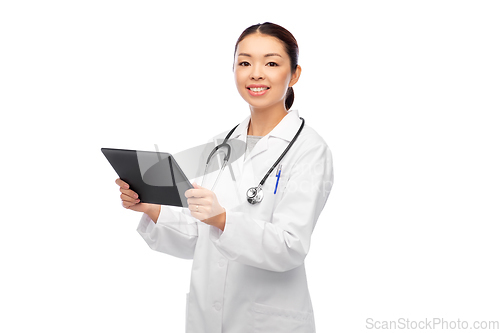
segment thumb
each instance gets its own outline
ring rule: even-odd
[[[194,184],[192,184],[195,189],[201,189],[202,187],[195,182],[192,183]]]

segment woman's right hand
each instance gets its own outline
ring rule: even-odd
[[[131,190],[129,185],[125,182],[119,178],[114,182],[120,186],[120,191],[121,193],[120,197],[122,200],[122,206],[127,209],[131,210],[145,213],[156,223],[160,210],[160,205],[156,204],[145,203],[141,203],[137,193]]]

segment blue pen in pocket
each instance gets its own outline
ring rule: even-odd
[[[281,163],[278,167],[276,176],[277,178],[276,184],[275,187],[274,194],[276,194],[277,189],[281,173]]]

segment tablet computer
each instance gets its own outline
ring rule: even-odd
[[[141,202],[184,207],[188,208],[187,199],[184,194],[187,189],[193,188],[193,186],[171,154],[162,152],[131,150],[107,148],[101,148],[102,152],[121,179],[130,185],[130,188],[137,193]]]

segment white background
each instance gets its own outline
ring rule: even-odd
[[[174,153],[205,143],[207,139],[241,122],[250,112],[234,86],[232,67],[234,45],[240,33],[252,24],[270,21],[288,28],[299,42],[302,76],[295,88],[296,100],[293,107],[328,142],[334,157],[335,185],[316,227],[306,265],[318,332],[365,332],[367,317],[380,321],[404,318],[417,321],[437,317],[449,321],[500,320],[499,224],[500,220],[500,97],[500,4],[496,1],[188,1],[172,5],[166,1],[99,1],[3,1],[0,7],[0,91],[2,160],[0,253],[1,257],[0,303],[2,308],[0,332],[183,332],[191,262],[151,251],[135,230],[141,214],[122,209],[114,171],[99,150],[103,147],[153,150],[156,143],[162,150]]]

